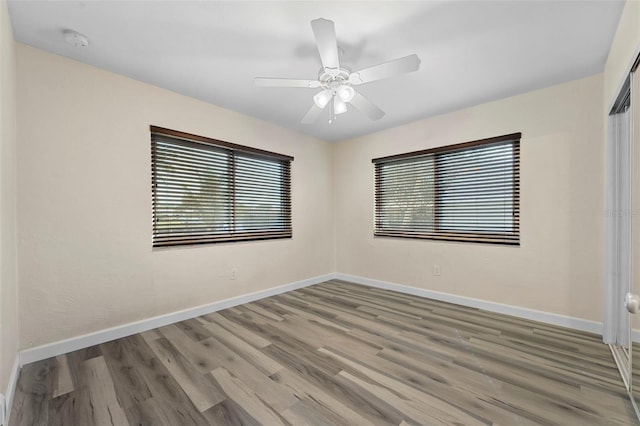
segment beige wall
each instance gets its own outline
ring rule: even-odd
[[[420,121],[337,144],[334,150],[334,186],[337,272],[343,273],[592,320],[601,321],[602,303],[604,208],[604,153],[602,115],[603,76],[591,77]],[[521,150],[521,247],[510,247],[407,239],[373,238],[374,168],[371,162],[373,158],[506,134],[522,131]],[[442,273],[438,278],[432,274],[433,264],[440,264]]]
[[[617,95],[621,85],[629,70],[630,65],[640,51],[640,0],[627,0],[624,7],[606,63],[604,73],[604,100],[607,113]]]
[[[17,49],[19,146],[18,151],[20,322],[21,348],[27,348],[97,330],[333,272],[332,197],[331,144],[165,90],[16,43]],[[156,125],[274,151],[296,157],[292,165],[293,239],[211,245],[187,248],[151,250],[151,178],[149,125]],[[237,280],[230,280],[230,269],[237,268]]]
[[[0,393],[4,393],[8,385],[10,373],[17,355],[18,347],[17,256],[16,239],[16,134],[15,79],[15,64],[13,35],[6,2],[1,0],[0,5],[0,161]]]

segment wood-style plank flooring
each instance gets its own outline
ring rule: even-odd
[[[595,335],[384,290],[335,281],[330,281],[24,366],[20,375],[10,425],[282,425],[629,425],[638,424],[607,346]]]

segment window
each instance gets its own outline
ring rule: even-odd
[[[519,143],[521,134],[517,133],[498,137],[376,159],[372,160],[375,166],[375,236],[400,237],[519,245]]]
[[[292,234],[291,221],[290,166],[293,157],[151,126],[152,154],[153,240],[153,247],[185,245],[231,241],[283,238],[290,238]]]

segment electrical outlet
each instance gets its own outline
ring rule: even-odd
[[[441,268],[439,264],[434,264],[433,267],[433,275],[436,276],[440,276],[441,274]]]
[[[233,268],[230,273],[230,278],[231,280],[235,280],[237,277],[237,269],[235,268]]]

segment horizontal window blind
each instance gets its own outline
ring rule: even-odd
[[[277,238],[287,238],[292,237],[290,183],[290,163],[294,158],[260,150],[160,128],[152,127],[151,137],[152,145],[153,246],[156,247]]]
[[[418,238],[519,245],[519,167],[520,157],[519,144],[521,133],[388,157],[374,159],[375,169],[375,213],[374,236]]]

